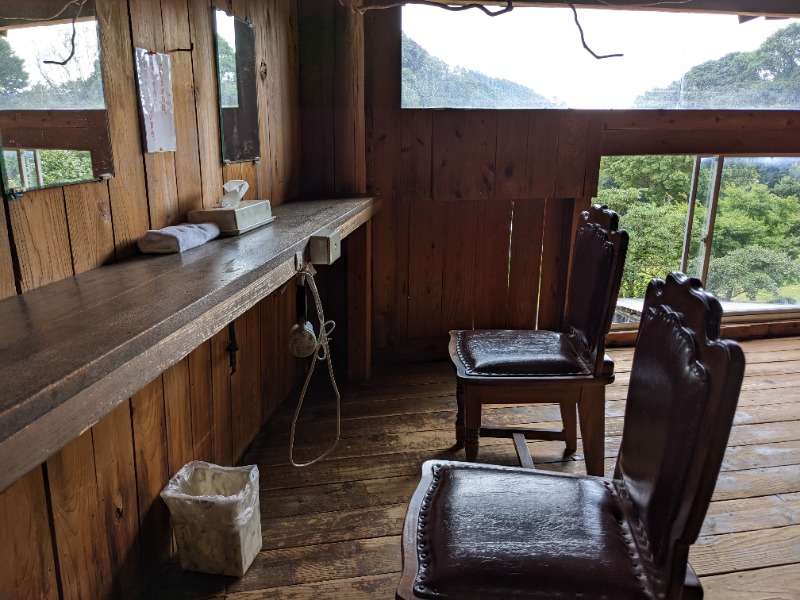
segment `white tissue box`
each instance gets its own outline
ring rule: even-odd
[[[238,235],[272,222],[275,218],[272,214],[270,200],[255,200],[251,201],[243,201],[235,208],[219,208],[189,211],[187,217],[189,223],[198,223],[213,222],[219,226],[221,235]]]

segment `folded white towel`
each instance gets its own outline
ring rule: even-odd
[[[166,227],[159,230],[150,230],[138,240],[138,247],[142,253],[156,253],[161,254],[182,252],[203,244],[216,237],[220,234],[220,228],[214,223],[202,223],[200,224],[184,224]]]

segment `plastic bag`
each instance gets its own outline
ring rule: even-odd
[[[225,467],[201,461],[193,461],[188,463],[175,474],[162,491],[161,495],[169,509],[182,566],[186,569],[227,575],[242,576],[261,547],[261,536],[259,502],[259,472],[257,466]]]

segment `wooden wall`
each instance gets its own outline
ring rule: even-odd
[[[370,190],[380,194],[384,207],[373,223],[373,339],[377,358],[412,360],[443,356],[450,328],[560,327],[571,243],[578,213],[586,208],[597,191],[600,158],[604,154],[800,154],[800,111],[625,111],[525,110],[400,110],[400,8],[369,11],[366,17],[367,165]]]
[[[135,241],[147,230],[185,221],[186,210],[213,206],[226,179],[241,178],[250,182],[249,198],[263,197],[278,205],[299,192],[301,150],[296,5],[292,0],[236,0],[216,3],[240,16],[250,16],[255,26],[260,76],[258,87],[262,162],[222,166],[220,157],[215,69],[210,5],[208,0],[97,0],[107,101],[116,176],[112,180],[27,193],[0,213],[0,297],[9,297],[135,254]],[[166,508],[157,496],[170,476],[189,459],[203,459],[225,465],[234,464],[276,405],[286,397],[299,369],[284,348],[285,337],[273,333],[287,331],[294,320],[294,286],[287,286],[262,301],[236,321],[239,344],[235,374],[231,368],[226,327],[0,496],[0,598],[104,598],[131,595],[172,551]],[[171,54],[178,150],[174,153],[142,154],[132,54],[136,46]]]

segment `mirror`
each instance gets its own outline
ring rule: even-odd
[[[234,18],[221,10],[215,8],[214,15],[218,84],[222,158],[224,164],[247,161],[260,160],[256,74],[255,35],[252,23]]]
[[[15,3],[14,15],[0,17],[0,136],[2,151],[1,169],[4,194],[13,197],[25,191],[102,179],[114,174],[103,84],[98,27],[93,0],[69,4],[56,20],[49,19],[48,6],[38,3]]]

